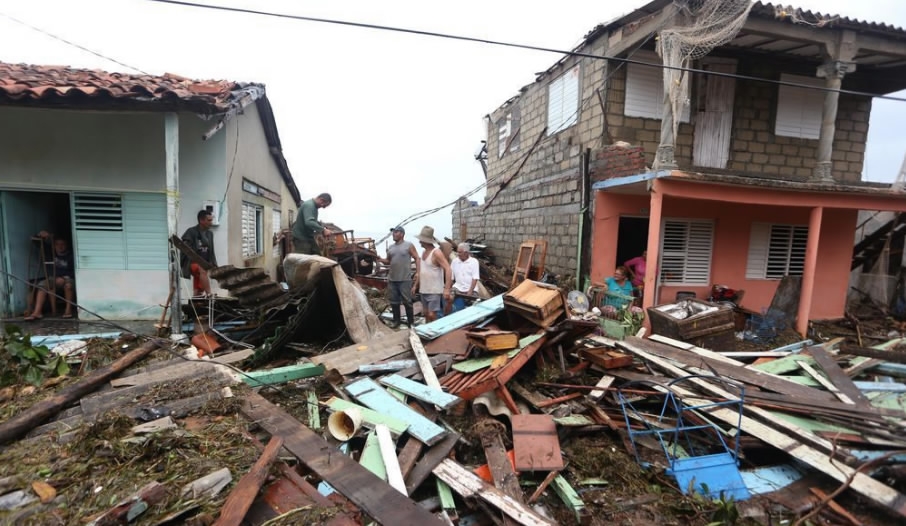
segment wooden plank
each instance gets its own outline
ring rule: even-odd
[[[565,467],[561,452],[560,445],[555,423],[550,415],[523,414],[510,416],[513,436],[513,445],[515,453],[515,470],[520,471],[548,471],[561,470]]]
[[[154,383],[149,383],[109,390],[83,397],[79,401],[83,414],[87,417],[99,414],[111,409],[121,409],[134,403],[137,397],[153,390],[158,385],[168,383],[167,379]],[[239,382],[231,372],[219,366],[213,367],[209,366],[200,369],[194,379],[199,380],[204,379],[214,386],[222,386]]]
[[[387,481],[391,486],[404,495],[408,495],[405,483],[396,454],[396,448],[393,439],[391,438],[389,430],[386,426],[380,424],[375,427],[374,432],[377,436],[381,455],[387,476]]]
[[[553,479],[552,486],[554,490],[565,504],[573,511],[579,524],[586,525],[591,523],[591,517],[586,508],[584,502],[579,495],[562,475],[559,474]]]
[[[364,405],[378,412],[409,423],[408,433],[428,445],[432,445],[438,442],[447,434],[446,430],[436,424],[402,403],[391,395],[376,382],[370,378],[363,377],[345,385],[344,389]]]
[[[499,355],[493,355],[459,362],[453,365],[454,370],[465,373],[472,373],[490,367],[492,363]],[[539,339],[543,335],[538,334],[523,337],[519,343],[519,347],[506,353],[506,357],[513,358],[525,348]]]
[[[176,379],[194,375],[200,368],[211,368],[211,363],[230,364],[241,362],[252,356],[254,351],[250,349],[228,353],[208,360],[188,360],[174,359],[174,364],[149,371],[110,380],[110,385],[114,387],[125,387]]]
[[[869,405],[869,401],[855,385],[849,376],[848,377],[829,353],[821,347],[813,346],[808,349],[808,352],[835,387],[837,389],[848,397],[856,405],[864,407]]]
[[[380,383],[393,388],[420,400],[433,404],[445,410],[463,401],[460,397],[443,392],[437,388],[433,388],[415,381],[396,375],[391,375],[379,379]]]
[[[406,485],[407,491],[410,495],[431,475],[433,470],[442,460],[448,456],[460,438],[459,434],[451,432],[440,442],[429,449],[416,464],[409,474],[406,478]]]
[[[855,405],[855,402],[850,397],[843,393],[829,380],[807,363],[802,361],[798,362],[801,368],[819,383],[843,402],[847,404]]]
[[[394,372],[418,365],[416,360],[394,360],[381,363],[362,365],[358,367],[358,372],[364,374]]]
[[[345,375],[356,372],[361,365],[370,364],[395,357],[410,350],[408,335],[405,331],[397,331],[389,335],[367,341],[363,343],[351,345],[326,354],[312,356],[311,362],[324,365],[327,370],[336,369],[340,374]]]
[[[335,397],[333,397],[323,404],[334,411],[340,411],[352,408],[359,410],[362,415],[363,420],[363,424],[373,428],[378,424],[383,424],[387,426],[393,434],[400,435],[406,432],[409,426],[407,422],[391,416],[385,415],[357,404]]]
[[[442,509],[455,517],[458,513],[455,505],[455,501],[450,486],[438,478],[435,477],[437,492],[440,499]]]
[[[616,379],[614,376],[604,375],[597,383],[595,386],[596,389],[590,392],[588,395],[589,398],[594,401],[598,401],[606,394],[607,390],[613,383]]]
[[[812,365],[817,364],[812,357],[802,354],[794,354],[768,362],[746,366],[746,368],[776,375],[793,372],[801,368],[797,362],[803,360]]]
[[[411,472],[425,447],[423,443],[413,438],[409,438],[401,450],[398,457],[398,462],[400,466],[400,470],[404,478],[407,478]]]
[[[439,381],[419,336],[414,329],[410,329],[409,336],[409,342],[418,364],[426,384],[430,387],[442,391]]]
[[[828,507],[835,513],[846,519],[848,521],[854,526],[863,526],[862,522],[837,503],[822,490],[817,487],[810,487],[809,490],[816,496],[823,501],[827,503]]]
[[[270,465],[275,461],[283,444],[283,438],[279,436],[273,436],[259,458],[246,474],[242,477],[230,493],[221,509],[220,516],[213,526],[239,526],[242,522],[267,477]]]
[[[441,521],[351,459],[343,454],[327,454],[332,449],[329,443],[281,409],[275,406],[256,393],[247,394],[242,410],[244,414],[274,436],[284,437],[284,447],[296,456],[312,471],[379,523],[397,525],[442,525]]]
[[[260,370],[247,372],[241,377],[243,381],[251,387],[258,387],[266,385],[274,385],[281,384],[300,379],[323,375],[326,370],[322,364],[305,363],[270,369]]]
[[[504,493],[520,502],[524,502],[524,496],[520,487],[518,477],[508,456],[498,429],[498,425],[486,424],[480,437],[494,485]]]
[[[380,446],[376,432],[371,432],[366,436],[366,440],[358,463],[383,480],[387,481],[387,473],[381,453]]]
[[[706,411],[714,416],[733,426],[740,424],[740,430],[757,438],[843,483],[849,482],[851,489],[906,519],[906,497],[890,487],[868,476],[829,458],[826,452],[818,450],[777,430],[783,429],[801,436],[811,434],[780,420],[768,412],[748,406],[745,412],[758,415],[761,419],[778,428],[773,428],[746,415],[742,415],[741,424],[739,412],[724,408],[716,408]],[[687,376],[686,371],[657,356],[635,346],[636,340],[630,339],[621,343],[624,348],[677,377]],[[711,395],[733,399],[734,395],[714,386],[708,382],[700,379],[689,380]],[[673,391],[683,398],[684,402],[691,405],[702,405],[712,403],[707,400],[696,398],[696,394],[675,385]],[[830,450],[833,446],[824,439],[820,439]]]
[[[316,390],[309,390],[306,394],[308,405],[308,424],[311,429],[316,430],[321,429],[320,410],[318,396]]]
[[[651,341],[644,340],[633,337],[633,346],[644,350],[655,355],[677,361],[688,366],[697,367],[705,363],[704,369],[709,369],[715,373],[748,384],[782,394],[799,398],[815,400],[831,400],[835,397],[827,392],[793,383],[771,374],[728,363],[726,358],[719,360],[702,355],[692,354]],[[618,343],[618,347],[623,345],[626,341]],[[796,359],[802,359],[802,356],[795,356]],[[783,358],[771,363],[787,359]]]
[[[519,523],[526,526],[555,526],[556,522],[541,516],[527,506],[486,483],[474,474],[451,459],[445,459],[432,471],[436,476],[449,485],[451,489],[465,498],[479,497],[494,506]]]

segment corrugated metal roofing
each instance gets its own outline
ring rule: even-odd
[[[781,18],[777,15],[787,14],[783,19],[788,19],[789,15],[793,14],[807,22],[820,23],[819,27],[846,27],[851,29],[872,30],[893,33],[900,33],[906,37],[906,31],[901,27],[888,24],[861,20],[834,14],[829,14],[777,4],[759,2],[755,2],[751,12],[761,15],[766,15]]]
[[[100,70],[81,69],[63,66],[0,63],[0,100],[20,104],[90,106],[127,106],[166,110],[178,109],[209,114],[226,113],[233,110],[241,97],[251,92],[255,100],[265,93],[263,85],[240,83],[222,80],[194,80],[172,74],[156,75],[113,73]]]

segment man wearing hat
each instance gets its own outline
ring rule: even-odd
[[[391,229],[393,243],[387,250],[387,258],[381,259],[382,263],[390,266],[388,279],[390,292],[390,302],[393,319],[392,328],[398,328],[401,322],[401,315],[400,308],[401,304],[405,307],[407,318],[407,325],[412,326],[414,316],[412,298],[415,289],[412,282],[411,265],[413,259],[416,264],[416,275],[418,274],[420,263],[418,254],[413,244],[404,240],[405,230],[400,225]]]
[[[434,237],[434,228],[425,225],[417,237],[423,249],[420,268],[416,275],[415,281],[419,291],[426,321],[430,322],[443,316],[443,301],[452,302],[452,274],[449,260],[444,256],[443,251],[434,246],[440,242]]]

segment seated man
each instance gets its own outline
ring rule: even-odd
[[[65,310],[62,318],[73,318],[74,280],[74,257],[65,239],[57,238],[53,242],[52,262],[54,272],[49,274],[48,279],[43,281],[38,288],[33,311],[24,318],[27,322],[43,318],[43,308],[49,292],[56,295],[56,291],[62,289],[66,303]],[[47,246],[52,235],[46,231],[41,231],[38,235]],[[50,265],[51,262],[49,258],[45,265]]]

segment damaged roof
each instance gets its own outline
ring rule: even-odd
[[[133,109],[185,110],[205,114],[226,113],[234,109],[242,96],[252,92],[256,99],[264,95],[264,86],[260,84],[244,83],[222,80],[195,80],[168,73],[161,75],[134,74],[110,72],[97,69],[83,69],[64,66],[0,63],[0,103],[22,105],[27,104],[77,106],[127,106]]]
[[[202,138],[206,139],[249,104],[255,102],[271,155],[296,205],[302,200],[283,153],[272,108],[266,96],[265,85],[258,83],[247,83],[224,80],[196,80],[169,73],[160,75],[119,73],[95,69],[84,69],[65,66],[0,63],[0,105],[30,106],[35,107],[104,110],[185,111],[201,115],[221,118],[219,124]]]

